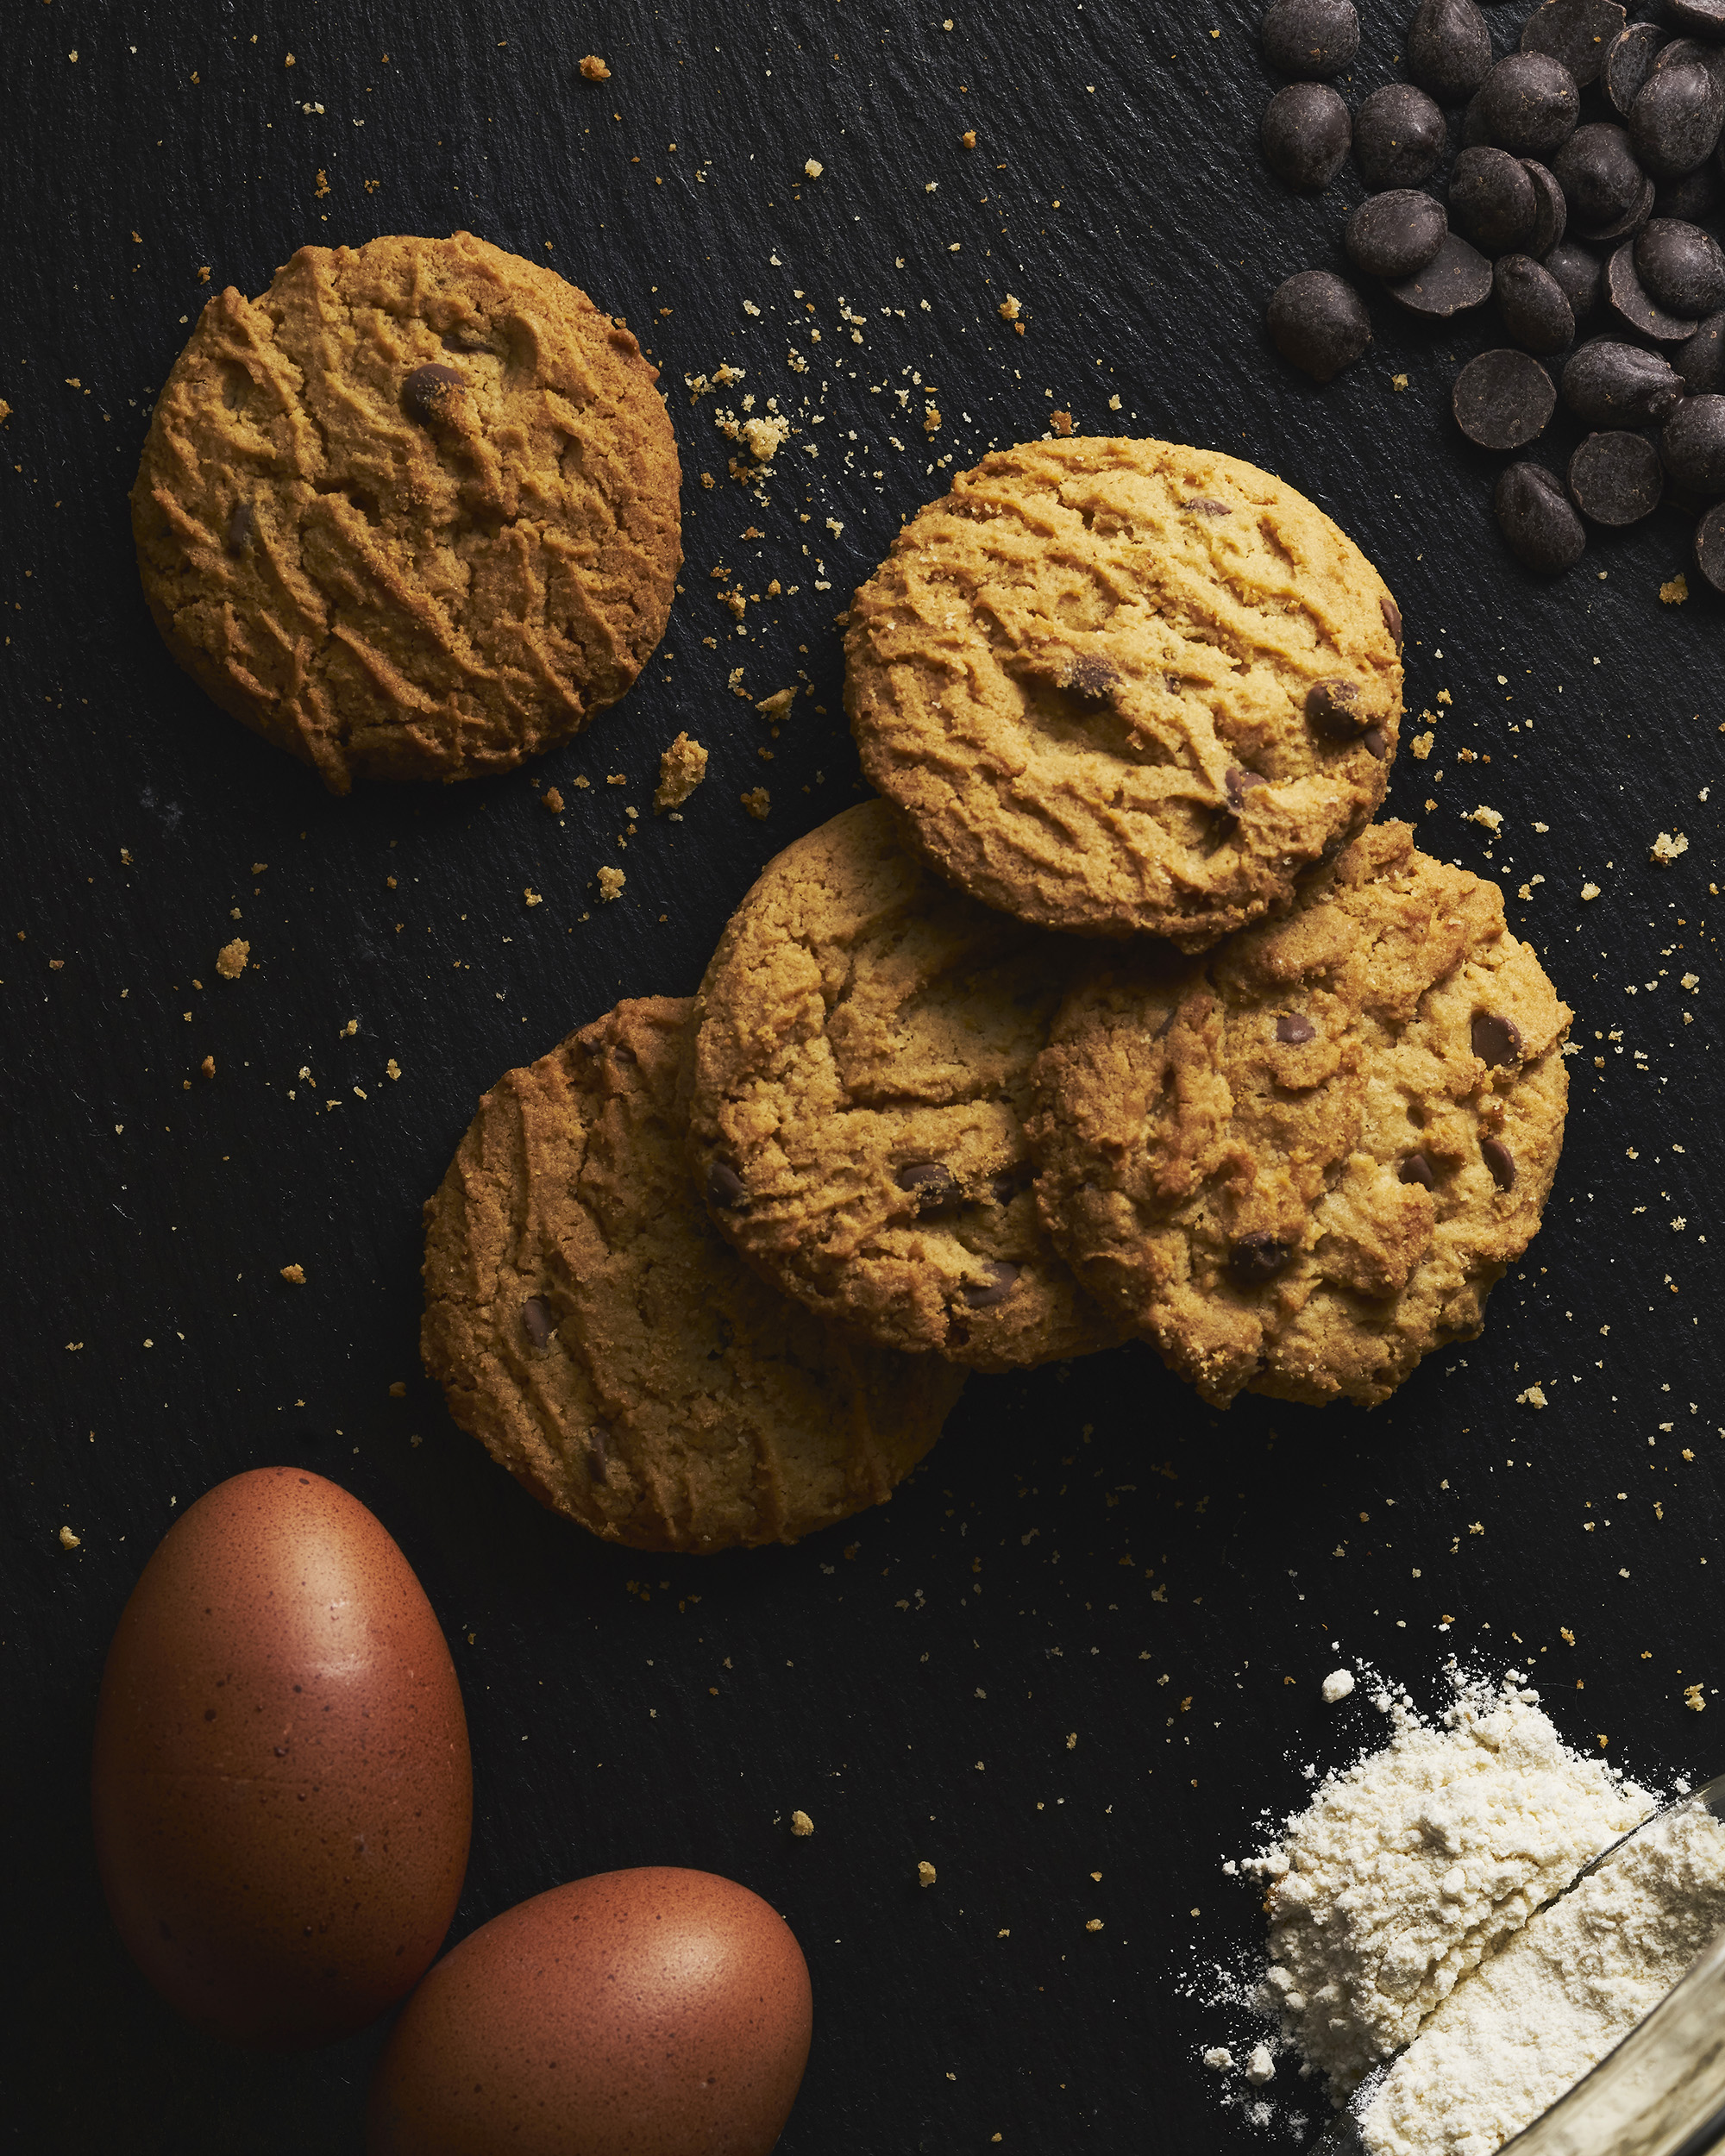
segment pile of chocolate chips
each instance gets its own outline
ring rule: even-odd
[[[1375,88],[1352,115],[1331,81],[1351,64],[1359,41],[1353,0],[1271,0],[1261,23],[1265,60],[1294,80],[1271,97],[1261,127],[1265,160],[1290,187],[1322,190],[1351,151],[1371,195],[1350,216],[1342,241],[1350,264],[1416,317],[1450,317],[1492,302],[1509,345],[1483,352],[1464,367],[1452,388],[1454,418],[1469,439],[1496,452],[1521,449],[1541,435],[1559,402],[1590,429],[1561,476],[1535,461],[1511,463],[1496,480],[1493,507],[1509,547],[1527,567],[1553,573],[1571,567],[1584,551],[1587,527],[1632,524],[1665,501],[1696,516],[1696,562],[1707,582],[1725,592],[1725,251],[1701,223],[1725,198],[1725,0],[1663,0],[1664,22],[1629,21],[1621,0],[1542,0],[1521,27],[1518,49],[1494,59],[1491,32],[1475,0],[1421,0],[1405,35],[1407,80]],[[1360,291],[1335,272],[1308,268],[1286,279],[1269,301],[1269,331],[1283,356],[1322,382],[1359,358],[1371,335]],[[1426,189],[1448,160],[1444,201]],[[1578,326],[1595,320],[1600,331],[1577,347]],[[1454,155],[1445,109],[1459,110]]]

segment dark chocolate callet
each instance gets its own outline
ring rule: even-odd
[[[937,1212],[961,1201],[961,1192],[957,1180],[945,1163],[932,1160],[920,1160],[906,1163],[896,1169],[894,1179],[899,1188],[915,1196],[919,1212]]]
[[[1492,66],[1490,35],[1484,16],[1471,0],[1421,0],[1406,34],[1406,66],[1410,77],[1441,104],[1451,105],[1463,103],[1478,89]]]
[[[1725,493],[1725,395],[1711,392],[1685,398],[1666,419],[1660,438],[1660,452],[1665,468],[1678,485],[1698,495],[1711,496]]]
[[[963,1299],[969,1307],[976,1309],[995,1307],[1007,1298],[1019,1279],[1022,1268],[1017,1264],[1003,1261],[985,1261],[988,1275],[984,1281],[964,1283],[960,1291]]]
[[[466,388],[465,378],[458,368],[439,363],[425,363],[411,370],[403,380],[400,394],[402,407],[409,418],[424,426],[448,423],[458,408],[456,401]]]
[[[1695,530],[1695,551],[1698,572],[1715,590],[1725,594],[1725,502],[1710,507],[1698,521]]]
[[[1579,126],[1550,160],[1551,167],[1565,196],[1572,224],[1577,229],[1609,226],[1639,201],[1648,182],[1638,162],[1628,128],[1609,122],[1596,122]]]
[[[1402,617],[1398,605],[1393,599],[1386,595],[1381,595],[1379,599],[1380,613],[1399,656],[1403,648],[1403,629]]]
[[[1502,147],[1487,146],[1463,149],[1452,166],[1448,189],[1449,224],[1486,253],[1493,256],[1521,248],[1533,235],[1539,210],[1533,182],[1521,160]]]
[[[1352,144],[1355,163],[1367,187],[1373,191],[1416,186],[1440,166],[1446,149],[1446,129],[1441,110],[1424,91],[1408,83],[1389,83],[1372,91],[1361,103],[1352,121]]]
[[[1357,53],[1359,39],[1358,20],[1353,0],[1272,0],[1260,23],[1262,47],[1267,63],[1280,72],[1304,79],[1325,80],[1342,72]]]
[[[1254,1232],[1235,1238],[1229,1251],[1228,1269],[1236,1284],[1251,1288],[1266,1284],[1284,1271],[1295,1256],[1294,1244],[1264,1232]]]
[[[1574,78],[1560,61],[1544,53],[1523,51],[1509,54],[1495,64],[1479,88],[1482,113],[1490,141],[1520,157],[1546,158],[1560,147],[1576,128],[1579,110],[1579,91]]]
[[[1452,231],[1429,264],[1412,277],[1388,286],[1391,296],[1414,314],[1444,319],[1484,303],[1491,296],[1492,263],[1468,241]]]
[[[1665,485],[1659,455],[1651,442],[1639,434],[1615,430],[1591,434],[1575,451],[1569,466],[1568,482],[1571,497],[1584,515],[1594,522],[1611,527],[1627,526],[1650,514],[1658,505]]]
[[[1665,32],[1653,22],[1637,22],[1625,25],[1607,47],[1601,72],[1606,95],[1611,105],[1626,118],[1661,46],[1665,42]]]
[[[1076,657],[1070,665],[1063,685],[1069,692],[1083,699],[1100,702],[1107,700],[1121,679],[1119,668],[1108,659],[1101,654],[1087,653]]]
[[[1431,196],[1417,189],[1397,189],[1371,196],[1353,212],[1344,232],[1344,246],[1352,265],[1362,272],[1387,279],[1404,279],[1424,266],[1436,253],[1448,230],[1445,209]]]
[[[601,1422],[588,1426],[586,1435],[587,1463],[590,1480],[602,1483],[606,1478],[611,1436],[610,1429]]]
[[[1659,422],[1684,393],[1684,382],[1663,356],[1618,341],[1596,338],[1581,347],[1565,363],[1560,380],[1564,403],[1583,423],[1596,426],[1631,426]]]
[[[1518,1028],[1510,1018],[1492,1012],[1477,1012],[1471,1019],[1471,1044],[1474,1055],[1490,1067],[1507,1067],[1519,1063],[1522,1056],[1522,1040]]]
[[[535,1351],[543,1352],[548,1348],[555,1330],[550,1307],[543,1297],[536,1294],[526,1299],[521,1307],[521,1319],[524,1331]]]
[[[1494,1137],[1482,1140],[1481,1150],[1482,1156],[1498,1188],[1506,1192],[1513,1188],[1516,1179],[1516,1163],[1509,1147],[1502,1141]]]
[[[1383,761],[1389,754],[1388,738],[1381,726],[1374,725],[1368,728],[1361,738],[1362,744],[1371,755],[1379,761]]]
[[[1569,300],[1558,279],[1531,255],[1517,254],[1502,256],[1494,267],[1494,294],[1503,326],[1520,346],[1533,353],[1549,355],[1565,348],[1574,340],[1575,319]]]
[[[1700,166],[1712,154],[1725,123],[1725,88],[1712,68],[1697,60],[1653,68],[1638,92],[1629,114],[1629,129],[1634,154],[1644,172],[1653,180],[1677,179]]]
[[[1575,241],[1566,238],[1546,254],[1541,265],[1561,287],[1577,325],[1582,323],[1597,307],[1602,291],[1603,266],[1597,259]]]
[[[1725,42],[1725,0],[1665,0],[1665,14],[1674,30],[1716,47]]]
[[[1282,88],[1270,100],[1263,116],[1260,138],[1264,157],[1271,170],[1290,187],[1317,191],[1329,185],[1348,154],[1352,128],[1346,103],[1335,90],[1325,84],[1296,81]]]
[[[1720,387],[1725,381],[1725,310],[1708,317],[1684,343],[1671,350],[1668,357],[1689,394],[1697,395]]]
[[[1710,216],[1725,197],[1725,177],[1722,177],[1716,158],[1690,173],[1656,187],[1653,216],[1694,223]]]
[[[1693,332],[1696,317],[1678,317],[1657,305],[1641,281],[1635,264],[1636,241],[1626,241],[1616,248],[1607,262],[1604,280],[1607,298],[1613,310],[1629,327],[1653,342],[1681,343]]]
[[[731,1210],[740,1206],[746,1195],[746,1186],[733,1165],[721,1158],[710,1163],[706,1181],[706,1192],[708,1203],[718,1210]]]
[[[1398,1169],[1398,1180],[1404,1184],[1415,1184],[1428,1190],[1434,1187],[1434,1178],[1427,1158],[1422,1151],[1415,1150],[1403,1156]]]
[[[1586,537],[1584,524],[1555,475],[1536,463],[1517,462],[1501,473],[1494,490],[1493,505],[1498,524],[1513,554],[1527,567],[1543,573],[1556,574],[1571,567],[1585,550]]]
[[[1546,369],[1530,354],[1509,347],[1477,354],[1457,376],[1452,392],[1452,408],[1458,426],[1471,440],[1484,448],[1503,450],[1521,447],[1541,434],[1556,405],[1556,390]]]
[[[1725,252],[1715,238],[1695,223],[1678,219],[1656,216],[1642,228],[1634,241],[1635,266],[1641,282],[1654,304],[1672,314],[1696,321],[1725,306]]]
[[[1236,812],[1243,805],[1249,792],[1269,783],[1261,774],[1237,767],[1229,767],[1225,774],[1225,791],[1228,801]]]
[[[995,1204],[1003,1207],[1010,1205],[1029,1179],[1030,1172],[1027,1167],[1021,1165],[995,1172],[988,1180],[988,1190]]]
[[[1276,1037],[1278,1043],[1286,1045],[1297,1045],[1305,1044],[1315,1037],[1316,1029],[1309,1018],[1301,1012],[1280,1013],[1276,1021]]]
[[[224,536],[224,549],[229,555],[237,557],[244,553],[256,536],[256,523],[254,513],[249,502],[239,499],[233,505],[227,519]]]
[[[1356,684],[1345,679],[1333,678],[1318,680],[1308,689],[1304,705],[1305,718],[1313,732],[1327,741],[1351,741],[1358,738],[1370,720],[1360,708],[1360,693]]]
[[[1607,52],[1625,27],[1626,9],[1617,0],[1544,0],[1544,4],[1535,5],[1522,28],[1520,41],[1521,52],[1545,53],[1563,65],[1579,88],[1584,88],[1599,78]]]
[[[1535,216],[1533,232],[1525,243],[1526,251],[1540,259],[1562,240],[1567,228],[1567,206],[1561,187],[1548,166],[1534,160],[1525,158],[1520,160],[1534,185],[1535,199]]]
[[[1356,291],[1340,277],[1328,271],[1306,270],[1289,278],[1272,294],[1266,314],[1270,336],[1283,357],[1322,384],[1361,356],[1371,339],[1370,319]]]

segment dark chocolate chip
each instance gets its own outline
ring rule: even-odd
[[[524,1330],[533,1349],[543,1353],[549,1346],[555,1330],[549,1305],[542,1296],[533,1295],[525,1300],[521,1309],[521,1319]]]
[[[1596,338],[1580,348],[1565,364],[1561,379],[1562,397],[1569,410],[1585,423],[1596,426],[1628,426],[1658,423],[1684,393],[1684,383],[1663,356],[1618,341]]]
[[[1389,83],[1372,91],[1361,103],[1352,123],[1354,160],[1367,187],[1373,191],[1418,185],[1440,166],[1446,149],[1446,129],[1441,110],[1430,97],[1409,83]]]
[[[1226,504],[1205,497],[1193,497],[1186,499],[1182,505],[1188,512],[1211,517],[1225,517],[1233,513]]]
[[[1388,756],[1389,748],[1387,737],[1381,727],[1375,725],[1368,728],[1361,738],[1363,745],[1371,755],[1382,761]]]
[[[1424,266],[1435,254],[1448,230],[1445,210],[1432,196],[1415,189],[1397,189],[1371,197],[1353,212],[1344,232],[1344,246],[1352,265],[1362,272],[1388,279],[1405,279]]]
[[[1716,590],[1725,594],[1725,503],[1714,505],[1697,522],[1695,535],[1695,552],[1699,573]]]
[[[1565,193],[1572,222],[1577,228],[1612,224],[1640,200],[1647,181],[1636,160],[1628,130],[1610,122],[1594,122],[1578,127],[1550,161],[1551,168]]]
[[[1538,208],[1533,181],[1520,158],[1500,147],[1464,148],[1453,163],[1448,187],[1449,224],[1490,256],[1517,249],[1533,235]]]
[[[1416,1184],[1428,1190],[1434,1187],[1434,1180],[1430,1165],[1424,1153],[1415,1149],[1402,1157],[1398,1171],[1398,1180],[1404,1184]]]
[[[1236,1238],[1231,1247],[1227,1266],[1237,1285],[1253,1288],[1268,1283],[1285,1270],[1295,1257],[1294,1246],[1265,1232],[1255,1232]]]
[[[1696,319],[1676,317],[1657,306],[1643,285],[1635,266],[1635,241],[1626,241],[1617,248],[1607,262],[1604,279],[1606,295],[1614,311],[1631,328],[1657,342],[1684,342],[1693,331]]]
[[[1305,79],[1325,80],[1342,72],[1356,53],[1359,40],[1358,17],[1352,0],[1272,0],[1261,22],[1263,53],[1269,65],[1281,72]]]
[[[1541,266],[1554,278],[1563,291],[1578,326],[1593,312],[1600,301],[1603,277],[1601,262],[1577,242],[1566,238],[1546,254]]]
[[[1509,54],[1495,64],[1478,90],[1483,116],[1490,141],[1521,157],[1546,158],[1564,143],[1575,129],[1579,114],[1579,91],[1574,78],[1560,61],[1544,53],[1523,51]]]
[[[1469,438],[1484,448],[1502,450],[1521,447],[1541,434],[1556,405],[1556,390],[1547,372],[1530,354],[1509,347],[1477,354],[1457,376],[1452,392],[1452,408],[1458,425]]]
[[[1315,734],[1328,741],[1352,741],[1358,738],[1368,720],[1359,709],[1359,690],[1354,682],[1340,678],[1317,680],[1307,692],[1304,708],[1307,722]]]
[[[1690,395],[1699,394],[1719,387],[1725,373],[1725,312],[1711,314],[1685,342],[1669,352],[1670,361]]]
[[[1678,485],[1700,496],[1725,494],[1725,394],[1709,392],[1687,398],[1678,404],[1665,422],[1660,438],[1660,453],[1666,469]]]
[[[1674,180],[1656,187],[1653,216],[1694,223],[1710,216],[1725,197],[1725,178],[1722,178],[1716,159]]]
[[[1268,781],[1258,774],[1236,767],[1228,767],[1225,775],[1225,789],[1227,799],[1236,811],[1242,805],[1247,794],[1251,789],[1267,785]]]
[[[1521,161],[1534,185],[1535,199],[1535,219],[1533,231],[1526,243],[1526,251],[1541,259],[1563,239],[1567,226],[1567,205],[1560,185],[1548,166],[1536,160],[1524,158]]]
[[[1521,1061],[1522,1042],[1519,1030],[1511,1019],[1492,1012],[1477,1012],[1471,1019],[1471,1044],[1474,1055],[1490,1067],[1508,1067]]]
[[[1458,132],[1458,148],[1469,148],[1490,146],[1481,100],[1477,92],[1468,102],[1464,111]]]
[[[1369,317],[1357,292],[1340,277],[1328,271],[1306,270],[1287,279],[1271,297],[1266,314],[1270,336],[1283,357],[1322,384],[1359,357],[1371,339]]]
[[[606,1426],[596,1423],[589,1426],[586,1432],[586,1454],[590,1480],[603,1483],[606,1479],[611,1433]]]
[[[408,417],[424,427],[448,422],[456,408],[456,400],[465,388],[465,378],[458,368],[437,363],[425,363],[411,370],[403,380],[400,394],[402,406]]]
[[[1644,286],[1654,304],[1672,314],[1696,321],[1725,306],[1725,252],[1716,239],[1696,224],[1674,218],[1656,217],[1642,228],[1634,241],[1635,266]]]
[[[724,1160],[715,1159],[709,1166],[706,1183],[706,1198],[709,1204],[717,1209],[731,1210],[737,1208],[746,1198],[746,1186],[734,1167]]]
[[[1473,247],[1452,231],[1425,268],[1413,277],[1388,286],[1390,295],[1411,311],[1420,316],[1446,318],[1482,304],[1491,296],[1492,264]]]
[[[975,1309],[994,1307],[1004,1301],[1015,1286],[1022,1269],[1019,1265],[1002,1261],[987,1261],[989,1278],[983,1282],[965,1283],[959,1291],[967,1305]]]
[[[1710,66],[1691,61],[1653,69],[1637,94],[1629,116],[1629,131],[1635,155],[1645,172],[1653,180],[1675,179],[1695,169],[1712,154],[1725,123],[1725,87]]]
[[[1628,24],[1612,41],[1606,52],[1602,70],[1603,85],[1609,103],[1626,118],[1666,35],[1659,25],[1647,21]]]
[[[1481,1143],[1482,1156],[1497,1187],[1506,1192],[1513,1188],[1516,1179],[1516,1166],[1514,1156],[1508,1145],[1496,1138],[1488,1138]]]
[[[1303,1044],[1315,1037],[1316,1029],[1309,1018],[1300,1012],[1279,1014],[1276,1023],[1276,1037],[1279,1044],[1288,1045]]]
[[[1095,701],[1106,701],[1121,679],[1119,670],[1110,660],[1100,655],[1092,653],[1079,655],[1072,661],[1063,685],[1068,691],[1082,699]]]
[[[256,536],[256,520],[251,504],[241,499],[233,505],[227,519],[224,538],[225,551],[231,556],[242,555]]]
[[[899,1188],[916,1197],[918,1213],[936,1213],[962,1203],[962,1194],[956,1178],[946,1163],[932,1160],[921,1160],[903,1164],[895,1172],[895,1181]]]
[[[1691,36],[1678,36],[1660,48],[1653,61],[1653,73],[1671,66],[1694,64],[1702,66],[1719,75],[1725,68],[1725,56],[1716,44],[1702,41]]]
[[[1528,254],[1510,254],[1502,257],[1494,267],[1494,294],[1505,329],[1520,345],[1535,354],[1552,354],[1565,348],[1574,339],[1575,322],[1571,304],[1557,278]]]
[[[1542,467],[1530,462],[1517,462],[1501,473],[1494,489],[1493,505],[1499,526],[1512,552],[1526,567],[1546,574],[1560,573],[1579,559],[1586,546],[1584,527],[1555,475]]]
[[[1603,222],[1594,224],[1578,222],[1575,229],[1581,238],[1594,243],[1604,243],[1633,235],[1652,215],[1657,197],[1654,183],[1649,179],[1643,181],[1640,194],[1628,208],[1615,217]]]
[[[994,1203],[1002,1207],[1009,1206],[1025,1185],[1028,1173],[1023,1167],[999,1170],[988,1180],[988,1188]]]
[[[1351,122],[1346,106],[1338,92],[1327,85],[1296,81],[1285,86],[1271,98],[1263,117],[1260,138],[1264,157],[1271,170],[1290,187],[1317,191],[1327,186],[1346,157],[1351,140]]]
[[[1571,497],[1584,516],[1596,523],[1616,528],[1630,524],[1650,514],[1658,505],[1664,488],[1664,477],[1657,451],[1643,436],[1621,431],[1591,434],[1575,452],[1569,465],[1568,481]]]
[[[1471,0],[1421,0],[1408,27],[1406,42],[1406,68],[1412,79],[1443,105],[1463,103],[1478,89],[1491,66],[1490,35],[1484,16]]]
[[[1523,53],[1543,53],[1562,63],[1579,88],[1584,88],[1599,78],[1606,53],[1625,26],[1625,8],[1615,0],[1546,0],[1535,6],[1523,26],[1519,43]]]
[[[1665,12],[1672,27],[1679,32],[1715,45],[1725,42],[1725,0],[1665,0]]]
[[[1399,607],[1393,599],[1386,595],[1380,595],[1379,601],[1380,614],[1399,655],[1403,649],[1403,630],[1402,618]]]

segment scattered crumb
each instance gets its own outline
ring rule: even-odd
[[[674,809],[685,802],[705,778],[708,760],[708,750],[682,730],[662,753],[660,761],[660,780],[653,796],[656,810]]]
[[[1465,813],[1464,820],[1471,820],[1490,830],[1495,835],[1501,830],[1502,820],[1502,812],[1481,804],[1472,811]]]
[[[1349,1696],[1355,1689],[1355,1680],[1351,1671],[1342,1669],[1333,1672],[1322,1680],[1321,1695],[1326,1703],[1335,1704]]]
[[[933,1885],[938,1878],[935,1867],[925,1859],[918,1863],[917,1871],[919,1883],[925,1888]]]
[[[318,168],[315,192],[317,198],[325,198],[331,191],[326,171],[323,168]]]
[[[620,895],[626,881],[625,873],[614,866],[605,865],[598,868],[597,876],[601,902],[611,902]]]
[[[1656,837],[1649,850],[1649,858],[1655,864],[1666,868],[1688,849],[1689,842],[1683,833],[1670,834],[1661,831]]]
[[[396,1059],[392,1057],[386,1060],[386,1075],[391,1081],[398,1080],[402,1073]]]
[[[388,1388],[391,1397],[400,1399],[406,1397],[408,1388],[405,1381],[396,1381],[392,1382]]]
[[[1406,392],[1409,385],[1409,378],[1406,373],[1398,373],[1392,375],[1390,379],[1392,390],[1397,392]]]
[[[59,1530],[58,1539],[62,1548],[70,1551],[81,1546],[81,1539],[67,1526],[62,1525]],[[1690,1703],[1699,1705],[1695,1701]]]
[[[580,72],[583,78],[593,82],[601,82],[610,78],[612,72],[605,61],[597,54],[587,54],[580,60]]]
[[[1584,900],[1591,900],[1596,899],[1601,893],[1601,888],[1596,882],[1588,881],[1581,887],[1580,895]]]
[[[1226,2046],[1217,2046],[1207,2050],[1202,2055],[1202,2063],[1214,2071],[1225,2071],[1232,2068],[1233,2062],[1232,2052]]]
[[[560,790],[555,787],[548,787],[541,797],[543,806],[552,813],[561,813],[565,805]]]
[[[1063,437],[1070,436],[1073,431],[1074,423],[1072,415],[1069,411],[1057,410],[1050,414],[1051,428],[1057,435]]]
[[[1542,1387],[1536,1384],[1529,1387],[1516,1395],[1516,1403],[1527,1405],[1538,1409],[1543,1409],[1548,1403]]]
[[[776,724],[787,716],[798,692],[794,686],[771,693],[756,703],[756,709],[770,722]]]
[[[207,1055],[203,1058],[199,1067],[202,1074],[206,1079],[213,1079],[216,1074],[216,1064],[213,1055]]]
[[[1698,1683],[1689,1684],[1684,1689],[1684,1696],[1685,1707],[1697,1713],[1704,1711],[1705,1702],[1703,1694],[1703,1686]],[[62,1528],[61,1533],[62,1542],[66,1541],[68,1531]],[[73,1546],[69,1542],[66,1546]]]
[[[806,1838],[812,1834],[814,1830],[812,1820],[806,1812],[799,1808],[793,1811],[790,1821],[790,1831],[794,1837]]]
[[[806,161],[804,170],[806,176],[812,179],[819,179],[823,174],[824,167],[819,160],[811,158]]]
[[[998,312],[1003,321],[1014,323],[1019,322],[1021,313],[1021,303],[1009,292],[999,306]]]
[[[1251,2051],[1245,2071],[1245,2076],[1248,2082],[1260,2085],[1267,2083],[1274,2078],[1275,2069],[1273,2059],[1267,2046],[1259,2043]]]
[[[750,816],[756,820],[765,820],[770,811],[770,798],[768,791],[765,787],[758,787],[740,794],[742,804]]]
[[[971,129],[963,132],[960,137],[962,146],[968,149],[973,149],[976,147],[977,140],[976,130]]]
[[[285,1282],[296,1286],[305,1284],[306,1276],[304,1267],[298,1263],[292,1263],[280,1268],[280,1276]]]
[[[542,896],[530,887],[525,887],[524,890],[524,898],[525,905],[530,908],[536,906],[543,903]]]
[[[740,431],[756,462],[768,466],[789,436],[792,430],[790,421],[780,414],[750,417],[743,423]]]
[[[1685,574],[1679,573],[1659,586],[1659,597],[1662,602],[1668,605],[1680,605],[1687,599],[1689,592]]]
[[[0,423],[4,423],[11,417],[12,408],[5,399],[0,398]]]
[[[1409,744],[1411,754],[1417,761],[1424,761],[1429,756],[1433,743],[1433,734],[1429,730],[1414,736]]]
[[[236,980],[245,970],[248,962],[250,945],[245,939],[235,938],[221,948],[216,956],[216,967],[218,975],[228,981]]]
[[[1087,1921],[1085,1928],[1089,1932],[1100,1932],[1103,1927],[1103,1920],[1094,1917]]]

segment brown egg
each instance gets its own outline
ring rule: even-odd
[[[152,1556],[122,1614],[106,1664],[96,1726],[92,1791],[97,1856],[110,1908],[128,1950],[169,2003],[217,2034],[249,2046],[287,2050],[330,2041],[361,2028],[411,1989],[435,1957],[452,1918],[465,1870],[471,1821],[471,1764],[460,1689],[443,1636],[416,1576],[386,1529],[359,1501],[314,1473],[272,1467],[221,1483],[187,1510]]]
[[[372,2087],[367,2156],[765,2156],[781,2135],[802,2077],[812,2038],[812,1996],[806,1963],[790,1929],[764,1901],[736,1883],[698,1871],[652,1867],[610,1872],[567,1884],[509,1909],[462,1941],[424,1980],[397,2023]]]

